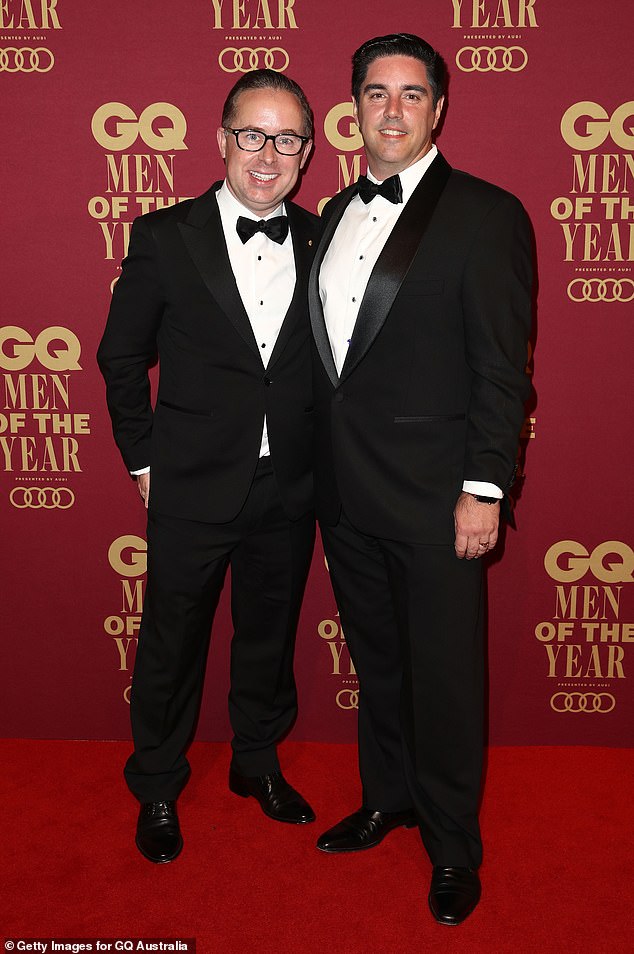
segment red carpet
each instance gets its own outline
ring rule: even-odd
[[[186,848],[171,865],[153,866],[139,855],[132,841],[137,810],[122,781],[121,768],[129,747],[127,743],[1,740],[4,788],[2,836],[3,858],[1,937],[18,941],[20,937],[195,937],[202,954],[236,954],[253,950],[270,954],[459,954],[601,954],[630,954],[634,949],[632,918],[633,883],[634,750],[586,748],[494,748],[490,752],[482,823],[486,854],[482,870],[483,900],[473,916],[458,929],[436,925],[426,907],[426,894],[430,870],[416,831],[397,830],[378,848],[352,856],[326,856],[313,848],[317,834],[356,807],[359,799],[353,746],[286,743],[282,755],[286,776],[309,798],[319,817],[316,824],[296,828],[267,820],[253,799],[241,800],[227,791],[228,745],[198,743],[191,750],[193,777],[179,803]]]

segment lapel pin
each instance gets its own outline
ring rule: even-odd
[[[313,243],[312,239],[309,239],[308,242],[309,247],[312,247]]]

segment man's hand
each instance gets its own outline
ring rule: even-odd
[[[458,499],[454,512],[454,518],[456,534],[455,539],[455,550],[458,558],[474,559],[482,556],[495,546],[498,538],[498,531],[500,508],[500,504],[490,504],[477,501],[471,494],[463,492]]]
[[[139,493],[144,502],[146,510],[148,508],[150,489],[150,472],[139,474],[136,479]]]

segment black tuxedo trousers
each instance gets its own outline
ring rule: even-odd
[[[234,629],[231,646],[230,720],[233,732],[233,765],[245,776],[265,775],[279,769],[276,745],[292,725],[298,711],[293,666],[296,627],[313,548],[315,528],[312,513],[292,522],[285,515],[269,457],[261,459],[243,508],[235,519],[222,525],[186,520],[150,511],[148,522],[148,575],[131,696],[131,717],[135,749],[124,770],[128,785],[141,802],[177,799],[190,774],[186,751],[194,732],[202,695],[212,623],[228,566],[231,570],[231,612]]]
[[[389,812],[415,807],[422,839],[433,865],[479,867],[482,850],[478,818],[483,744],[483,594],[481,561],[458,561],[453,546],[413,544],[374,537],[357,530],[343,512],[336,527],[322,524],[321,531],[345,638],[359,679],[358,744],[364,807]]]

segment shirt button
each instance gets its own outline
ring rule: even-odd
[[[353,303],[356,302],[356,297],[352,297],[352,299],[351,299]]]
[[[377,222],[377,217],[373,217],[372,221],[375,222]]]
[[[261,261],[262,260],[262,256],[260,255],[258,255],[257,258],[258,261]]]
[[[261,346],[262,349],[265,349],[266,348],[266,344],[264,343],[262,343]]]
[[[263,306],[264,302],[262,300],[259,302],[260,306]]]
[[[364,256],[362,255],[360,255],[359,258],[359,260],[363,260]]]

